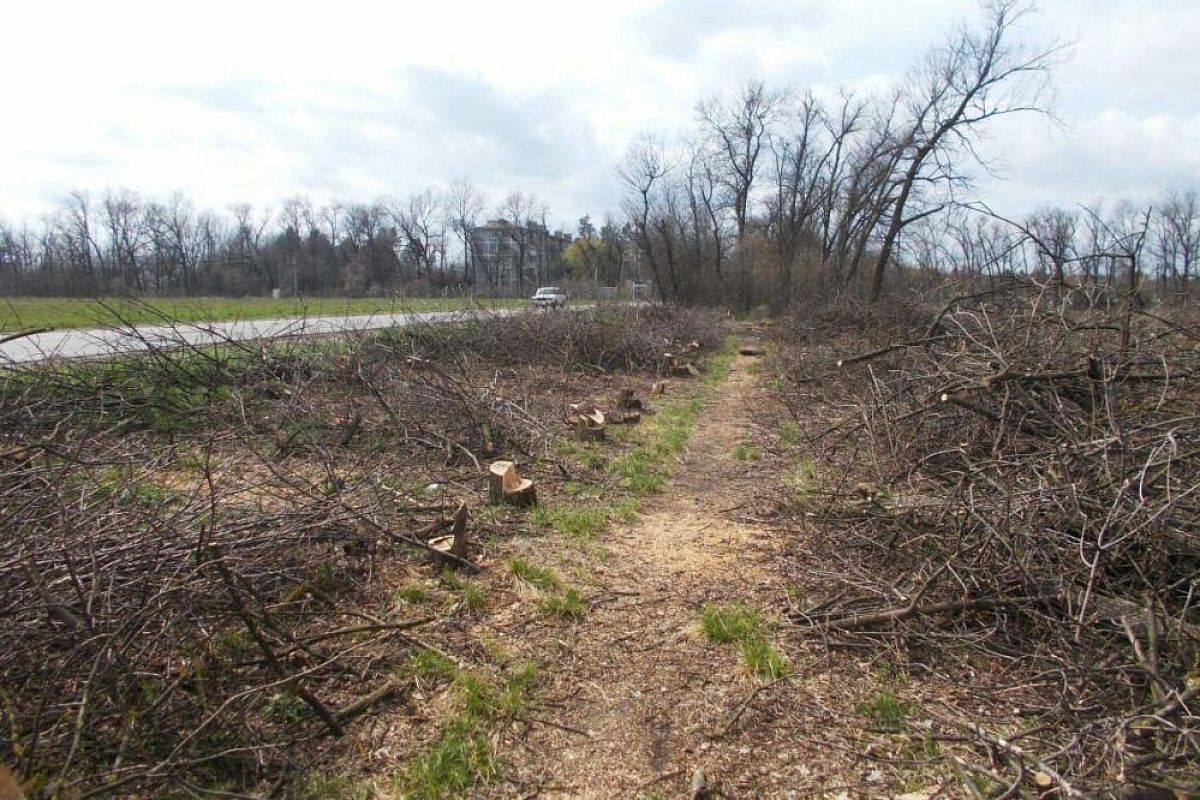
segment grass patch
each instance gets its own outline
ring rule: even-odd
[[[299,800],[369,800],[374,794],[370,782],[345,776],[327,775],[314,771],[299,778],[292,788],[291,796]]]
[[[542,602],[542,610],[551,616],[564,620],[575,621],[583,619],[587,613],[587,606],[577,590],[573,588],[569,588],[562,593],[545,598]]]
[[[551,592],[561,588],[561,580],[553,570],[534,565],[520,557],[514,557],[510,562],[510,569],[516,578],[543,591]]]
[[[759,612],[740,604],[725,606],[707,605],[702,609],[700,621],[705,636],[711,642],[721,644],[742,642],[759,635],[764,623]]]
[[[460,717],[451,724],[434,745],[411,764],[402,783],[403,796],[412,800],[437,800],[444,797],[460,797],[472,786],[496,776],[499,771],[499,766],[489,746],[485,728],[468,717]]]
[[[748,668],[753,675],[764,680],[777,680],[783,678],[791,673],[790,665],[786,657],[769,642],[764,638],[755,636],[742,641],[741,646],[744,658]]]
[[[757,446],[740,443],[734,447],[731,453],[732,457],[736,460],[741,461],[756,461],[761,459],[762,455],[762,449]]]
[[[645,496],[659,491],[672,473],[666,462],[682,452],[690,436],[701,406],[701,400],[695,399],[689,401],[668,403],[656,417],[645,440],[617,458],[612,464],[612,470],[622,481],[625,487],[636,496]]]
[[[425,604],[431,600],[431,596],[424,586],[419,584],[410,582],[399,588],[393,595],[393,599],[413,605]]]
[[[410,657],[404,669],[404,673],[420,679],[435,681],[450,681],[457,675],[458,669],[454,662],[439,653],[429,650],[421,649]]]
[[[588,505],[570,505],[551,508],[539,505],[530,515],[531,520],[537,525],[551,528],[558,533],[570,539],[578,541],[588,541],[605,529],[608,523],[608,510],[601,506],[590,504]]]
[[[464,608],[470,611],[477,611],[485,608],[488,603],[490,596],[486,588],[473,583],[466,586],[463,590],[462,600]]]
[[[882,727],[899,730],[905,727],[910,708],[908,704],[900,700],[889,687],[876,692],[870,699],[858,705],[859,712],[864,716],[875,721]]]
[[[0,305],[0,332],[36,328],[91,328],[132,324],[166,324],[172,322],[201,322],[272,318],[294,318],[335,315],[355,315],[426,311],[455,310],[466,308],[499,308],[524,307],[528,301],[519,298],[473,301],[461,298],[290,298],[275,300],[267,298],[224,298],[214,297],[137,299],[111,298],[105,299],[17,297],[5,299]]]
[[[436,798],[461,795],[467,788],[499,775],[499,765],[488,743],[487,732],[490,724],[520,713],[528,703],[529,690],[536,677],[536,669],[528,664],[498,687],[483,677],[462,671],[455,679],[454,688],[458,693],[463,710],[450,724],[435,745],[412,764],[407,777],[406,786],[409,798]]]
[[[802,433],[800,426],[795,421],[786,421],[779,426],[778,430],[779,438],[784,445],[795,446],[800,440]]]
[[[644,496],[658,492],[666,482],[672,472],[668,462],[682,452],[691,434],[703,403],[699,397],[688,400],[669,401],[649,422],[643,423],[638,434],[640,440],[634,447],[611,462],[609,470],[620,478],[625,488],[636,496]],[[711,388],[725,380],[736,353],[736,344],[731,338],[710,361],[707,372],[702,375],[699,382],[702,387]],[[636,435],[628,431],[619,431],[624,436]]]
[[[575,483],[567,485],[568,494],[584,499],[574,503],[555,507],[540,505],[531,512],[529,519],[536,525],[549,528],[571,541],[578,543],[590,542],[605,530],[612,521],[632,523],[641,507],[638,498],[626,498],[609,503],[600,501],[598,496],[602,487]]]
[[[500,772],[500,763],[491,749],[488,734],[496,725],[521,713],[531,701],[532,688],[537,676],[536,667],[527,663],[498,685],[487,677],[464,671],[457,672],[452,687],[461,710],[446,726],[435,743],[411,762],[396,787],[400,795],[411,800],[436,800],[440,798],[464,796],[471,788],[496,778]]]
[[[783,482],[788,489],[792,500],[798,507],[803,508],[809,505],[814,499],[821,485],[821,474],[820,469],[816,462],[806,457],[797,457],[791,469],[783,476]]]
[[[719,644],[736,644],[740,646],[748,670],[754,677],[765,680],[778,680],[791,674],[791,668],[786,656],[773,646],[763,633],[766,626],[760,612],[741,604],[723,606],[707,605],[701,610],[700,625],[708,641]]]

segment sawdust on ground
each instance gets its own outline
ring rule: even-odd
[[[751,437],[749,409],[764,401],[749,357],[739,356],[700,416],[674,480],[637,521],[615,531],[604,543],[611,556],[591,567],[613,601],[594,604],[586,623],[558,632],[542,713],[556,724],[534,725],[523,745],[526,757],[518,759],[521,784],[538,788],[533,796],[549,798],[621,798],[677,796],[689,786],[696,770],[703,770],[707,781],[733,796],[788,796],[782,788],[812,774],[783,732],[755,725],[748,730],[726,724],[761,683],[747,673],[738,647],[705,642],[697,624],[703,605],[740,602],[768,610],[779,606],[783,591],[771,566],[770,535],[758,526],[737,521],[735,512],[749,499],[743,490],[745,465],[731,455],[737,445]]]

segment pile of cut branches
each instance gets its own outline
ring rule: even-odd
[[[1030,674],[1055,675],[1052,692],[1027,711],[1035,718],[1029,730],[1002,736],[975,729],[968,734],[1000,764],[1013,766],[1004,785],[1041,773],[1072,796],[1117,784],[1196,792],[1200,757],[1200,431],[1200,324],[1187,314],[1139,308],[1133,298],[1083,298],[1068,288],[1020,281],[958,297],[928,315],[923,331],[909,326],[867,342],[836,336],[807,350],[785,399],[816,445],[843,467],[842,478],[806,507],[816,548],[844,584],[842,595],[795,615],[796,623],[836,635],[898,635],[914,649],[944,650],[948,637],[979,647]],[[824,407],[835,419],[812,424],[811,409]]]
[[[585,314],[480,315],[465,323],[324,339],[206,344],[146,342],[147,352],[89,361],[0,365],[0,717],[0,764],[11,765],[40,797],[156,796],[174,788],[195,797],[214,791],[279,792],[362,713],[408,691],[406,664],[421,649],[455,662],[456,626],[392,600],[397,576],[453,568],[474,570],[491,543],[470,527],[472,551],[465,556],[439,548],[435,537],[468,520],[456,510],[486,496],[486,462],[515,456],[534,473],[556,469],[544,457],[560,419],[563,393],[574,397],[597,380],[588,365],[655,365],[665,347],[685,339],[719,343],[723,325],[715,314],[646,309]]]
[[[729,318],[717,310],[668,306],[637,305],[608,307],[578,312],[523,314],[501,317],[493,313],[477,313],[452,326],[434,324],[410,328],[401,333],[413,351],[428,358],[445,361],[473,356],[500,367],[583,365],[606,371],[656,369],[665,351],[681,352],[694,343],[696,349],[711,350],[720,346],[729,330]]]

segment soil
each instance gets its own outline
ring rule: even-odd
[[[576,573],[595,576],[589,614],[582,623],[545,628],[545,620],[516,619],[507,633],[510,642],[532,639],[531,655],[546,667],[539,718],[508,746],[506,780],[527,797],[554,798],[686,797],[699,770],[714,797],[771,797],[834,796],[852,786],[871,787],[868,796],[898,796],[913,785],[861,761],[857,753],[838,753],[812,735],[813,728],[840,718],[859,693],[843,682],[846,671],[864,668],[853,659],[841,658],[836,669],[823,650],[808,653],[798,639],[789,642],[782,625],[772,626],[772,643],[785,651],[796,673],[783,681],[766,681],[749,674],[738,645],[706,642],[698,623],[704,605],[738,603],[762,610],[768,619],[788,608],[788,586],[778,565],[786,532],[751,521],[758,479],[746,472],[759,466],[733,457],[737,444],[760,439],[752,411],[768,402],[752,357],[738,356],[725,382],[708,398],[673,480],[634,523],[615,529],[604,540],[602,550],[576,563]]]

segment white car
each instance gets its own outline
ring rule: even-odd
[[[557,287],[539,287],[531,299],[531,303],[534,308],[557,308],[565,306],[568,298],[566,292]]]

